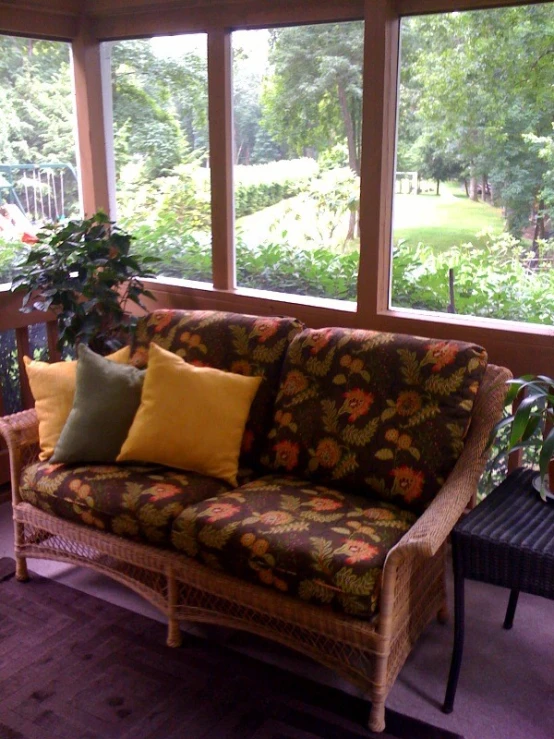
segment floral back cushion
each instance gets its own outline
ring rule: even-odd
[[[389,501],[420,513],[438,492],[461,452],[469,425],[474,399],[486,367],[487,355],[481,347],[467,343],[435,340],[396,334],[335,328],[317,330],[307,329],[298,334],[291,343],[284,363],[280,389],[276,401],[273,426],[262,462],[269,469],[308,478],[320,484],[336,486]]]
[[[248,376],[262,376],[263,380],[252,404],[243,439],[240,466],[254,468],[259,466],[260,453],[272,421],[273,407],[284,357],[290,341],[304,326],[296,319],[287,317],[260,317],[217,311],[171,310],[157,310],[139,319],[131,350],[131,363],[140,368],[147,365],[148,347],[151,341],[198,366],[207,366]]]

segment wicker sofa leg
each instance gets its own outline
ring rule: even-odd
[[[14,522],[14,529],[15,558],[16,566],[16,580],[20,582],[25,582],[29,581],[29,577],[27,565],[26,557],[17,554],[17,549],[24,544],[24,527],[22,523]]]
[[[384,697],[379,697],[373,696],[368,724],[369,729],[374,732],[381,733],[385,728],[385,701]]]
[[[175,616],[175,612],[178,595],[178,585],[172,568],[168,568],[166,573],[167,581],[168,611],[168,625],[167,646],[174,648],[182,646],[182,636],[179,625],[179,622]]]
[[[16,580],[20,582],[25,582],[29,581],[29,577],[26,558],[15,555],[16,569]]]

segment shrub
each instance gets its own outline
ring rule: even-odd
[[[308,158],[293,160],[285,160],[257,165],[237,165],[234,170],[235,184],[235,212],[237,218],[249,215],[283,200],[292,197],[302,191],[313,177],[317,174],[318,168],[315,160]]]
[[[393,248],[393,306],[445,312],[449,303],[449,268],[454,269],[455,310],[459,314],[552,325],[554,321],[554,306],[551,299],[554,288],[554,271],[547,265],[543,268],[533,267],[533,255],[528,252],[519,241],[507,233],[488,238],[484,247],[474,247],[471,243],[449,249],[437,254],[430,247],[420,243],[414,248],[401,241]]]

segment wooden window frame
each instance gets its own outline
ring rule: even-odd
[[[163,278],[151,282],[160,306],[211,308],[266,314],[294,314],[311,326],[342,325],[478,342],[487,348],[491,361],[509,366],[517,375],[524,372],[551,373],[554,362],[554,327],[389,307],[392,211],[394,172],[399,27],[402,16],[530,4],[534,0],[285,0],[269,4],[259,0],[170,0],[154,4],[148,0],[120,0],[114,10],[112,0],[90,0],[84,17],[78,0],[27,0],[22,10],[0,0],[1,32],[73,42],[79,157],[81,163],[83,204],[87,214],[101,206],[114,213],[114,167],[107,154],[111,138],[110,105],[106,64],[102,57],[102,42],[161,35],[204,32],[208,34],[208,71],[212,184],[213,285]],[[230,35],[232,31],[295,24],[357,20],[365,19],[365,36],[361,184],[360,261],[357,304],[235,287],[232,191],[232,132]]]

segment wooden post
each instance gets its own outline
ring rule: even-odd
[[[46,322],[46,328],[48,352],[50,362],[56,362],[61,360],[61,354],[57,348],[58,335],[57,322],[58,321],[55,320]]]
[[[361,325],[374,326],[377,313],[388,309],[391,259],[392,217],[392,202],[395,178],[395,127],[398,65],[399,20],[394,1],[387,0],[377,3],[366,0],[364,47],[362,159],[361,165],[360,218],[360,259],[358,283],[358,311]]]
[[[20,381],[22,405],[25,410],[34,407],[34,400],[31,391],[23,359],[25,355],[30,356],[30,347],[28,326],[16,328],[16,335],[17,357]]]
[[[110,189],[106,151],[105,116],[105,101],[104,96],[108,85],[102,82],[106,72],[106,63],[102,63],[100,42],[95,38],[87,23],[83,23],[79,34],[72,42],[72,60],[77,126],[77,157],[81,200],[84,213],[89,216],[101,208],[111,216],[111,209],[115,201]]]
[[[235,286],[233,179],[233,143],[231,31],[219,29],[208,33],[208,65],[210,158],[211,180],[212,244],[213,283],[215,289],[232,290]]]

